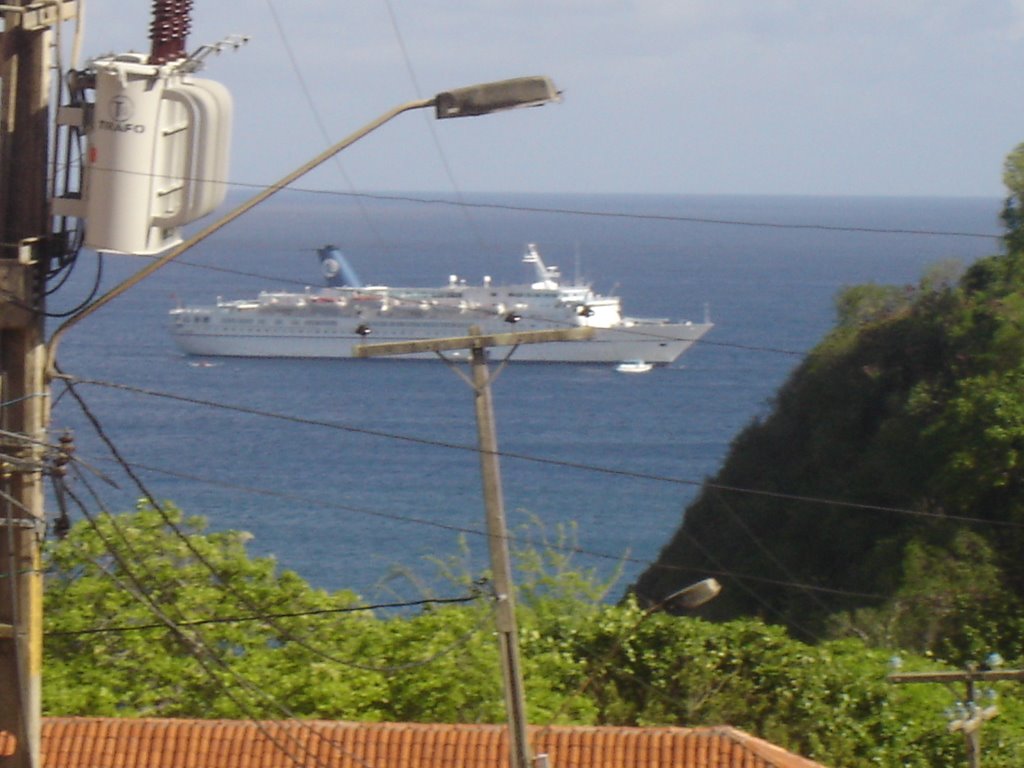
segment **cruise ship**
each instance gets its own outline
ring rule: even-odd
[[[219,300],[212,306],[180,306],[170,311],[171,332],[177,345],[188,355],[272,358],[354,358],[353,348],[362,344],[464,336],[473,325],[483,334],[586,327],[595,329],[591,339],[523,345],[514,350],[510,360],[558,363],[618,364],[629,361],[661,366],[670,364],[713,327],[707,317],[698,322],[624,316],[619,297],[596,294],[589,284],[563,284],[559,268],[545,264],[536,245],[529,244],[522,260],[533,268],[533,282],[497,286],[486,276],[480,284],[471,285],[454,274],[440,287],[411,288],[364,284],[339,249],[331,244],[317,250],[327,287],[296,292],[265,291],[253,299]],[[488,350],[492,358],[504,357],[511,349],[498,347]],[[433,352],[420,357],[435,357]]]

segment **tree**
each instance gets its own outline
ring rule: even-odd
[[[1005,201],[1002,217],[1006,230],[1005,240],[1010,251],[1020,251],[1024,245],[1024,201],[1024,143],[1017,146],[1007,157],[1004,162],[1003,175],[1003,182],[1008,191],[1008,195]]]
[[[956,664],[968,660],[982,637],[1007,658],[1019,652],[1010,617],[1024,600],[1024,568],[1019,557],[1024,537],[1024,251],[1011,244],[1007,253],[978,261],[960,276],[950,263],[931,269],[914,289],[870,285],[847,288],[837,298],[837,326],[808,355],[777,394],[770,413],[747,427],[735,440],[722,468],[685,513],[679,531],[636,585],[636,593],[658,597],[679,587],[680,574],[699,569],[728,572],[725,594],[704,615],[722,620],[762,614],[808,641],[840,626],[876,642],[887,638],[919,650],[940,651]],[[918,600],[936,585],[929,568],[910,566],[923,558],[935,566],[961,563],[984,574],[982,593],[965,593],[956,611],[948,601],[937,616]],[[1015,211],[1024,202],[1024,148],[1023,144],[1008,158],[1006,179]],[[936,625],[954,633],[941,643],[934,639]],[[799,584],[837,591],[825,599]],[[734,493],[723,488],[754,488],[762,494]],[[953,580],[941,586],[944,594],[957,588]]]
[[[855,768],[880,765],[924,767],[956,764],[962,747],[956,738],[944,733],[942,709],[952,703],[944,690],[908,690],[887,683],[891,652],[871,650],[855,639],[811,645],[791,639],[783,629],[748,619],[714,624],[696,619],[644,612],[633,601],[605,610],[586,629],[564,642],[566,654],[587,660],[584,679],[597,710],[595,723],[639,726],[668,724],[686,726],[730,724],[826,764]],[[986,765],[1013,765],[1016,758],[1012,745],[986,754]],[[1008,732],[1020,736],[1022,721],[1016,716]],[[924,664],[923,660],[907,657],[908,665]]]
[[[355,595],[317,591],[267,558],[249,558],[242,532],[205,532],[205,523],[169,506],[161,512],[142,504],[135,512],[77,523],[65,539],[48,547],[46,707],[49,714],[257,718],[303,717],[409,721],[502,722],[504,715],[489,600],[439,606],[384,618],[359,608]],[[565,551],[546,552],[565,532],[526,551],[521,632],[530,721],[536,723],[707,725],[729,723],[829,764],[849,766],[952,764],[960,741],[942,730],[941,710],[950,703],[943,689],[885,684],[887,652],[868,649],[856,639],[811,646],[790,638],[784,630],[752,619],[716,624],[643,611],[632,599],[616,606],[601,602],[607,587],[589,570],[575,568]],[[1012,751],[1024,714],[1010,708],[986,737],[986,765],[1002,768],[1020,764]]]
[[[856,327],[887,319],[899,312],[908,308],[913,294],[912,289],[870,283],[844,288],[836,299],[837,322],[840,327]]]
[[[272,613],[341,609],[356,603],[351,593],[328,594],[312,588],[293,572],[279,572],[271,558],[250,558],[245,550],[246,534],[237,531],[206,533],[202,518],[187,518],[170,504],[160,512],[141,502],[135,513],[118,516],[106,515],[76,524],[64,539],[47,548],[45,707],[49,713],[151,716],[182,716],[205,712],[210,716],[245,717],[252,708],[262,711],[259,696],[237,682],[243,676],[260,689],[270,676],[302,675],[309,656],[293,659],[294,666],[271,670],[264,666],[268,653],[283,661],[293,649],[295,634],[313,638],[342,622],[357,624],[364,620],[359,615],[329,618],[301,617],[257,621],[232,619]],[[357,689],[368,683],[359,679],[345,683]]]

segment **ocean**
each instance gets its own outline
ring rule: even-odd
[[[608,599],[617,599],[668,542],[703,479],[715,474],[739,430],[770,410],[772,396],[804,355],[833,325],[836,292],[857,283],[915,284],[930,265],[952,259],[965,263],[999,251],[999,199],[525,195],[466,195],[457,203],[436,195],[353,195],[287,191],[249,213],[71,329],[60,343],[58,361],[64,373],[101,383],[78,388],[102,429],[154,497],[206,518],[211,528],[248,530],[253,555],[271,555],[320,589],[350,589],[369,600],[460,594],[438,564],[477,575],[487,564],[472,393],[445,364],[430,361],[210,359],[204,366],[176,351],[167,330],[167,311],[179,302],[191,305],[320,283],[315,248],[336,243],[369,284],[442,285],[452,273],[476,283],[486,274],[496,282],[522,281],[531,273],[519,261],[526,243],[536,242],[547,263],[560,266],[565,277],[584,276],[601,292],[621,294],[627,315],[698,320],[707,312],[717,326],[673,366],[628,376],[604,366],[510,364],[493,386],[506,513],[515,547],[570,535],[571,565],[605,579],[622,572]],[[57,382],[52,432],[74,431],[78,457],[90,467],[96,508],[128,511],[144,493],[112,459],[90,422]],[[85,250],[68,282],[49,299],[51,312],[72,308],[87,297],[97,277],[97,255]],[[105,256],[99,280],[104,291],[145,265],[139,257]]]

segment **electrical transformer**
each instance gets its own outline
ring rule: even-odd
[[[91,63],[95,76],[95,100],[85,125],[86,151],[82,164],[81,195],[77,213],[85,220],[85,245],[99,251],[149,255],[164,251],[182,241],[181,227],[209,213],[224,200],[227,185],[232,109],[231,96],[225,87],[213,81],[196,78],[186,68],[176,64],[150,65],[145,55],[135,53],[98,58]]]

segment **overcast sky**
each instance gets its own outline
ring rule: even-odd
[[[1001,161],[1024,137],[1024,0],[413,0],[195,0],[189,50],[237,32],[252,36],[247,47],[209,59],[201,76],[221,81],[231,89],[236,107],[231,176],[238,183],[272,182],[317,153],[331,140],[337,140],[399,103],[462,85],[528,74],[548,74],[565,94],[562,104],[472,119],[432,122],[427,112],[405,114],[342,154],[344,173],[333,164],[303,181],[302,186],[350,191],[449,191],[753,194],[1002,196]],[[85,59],[109,52],[148,51],[150,2],[88,0],[82,53]]]

